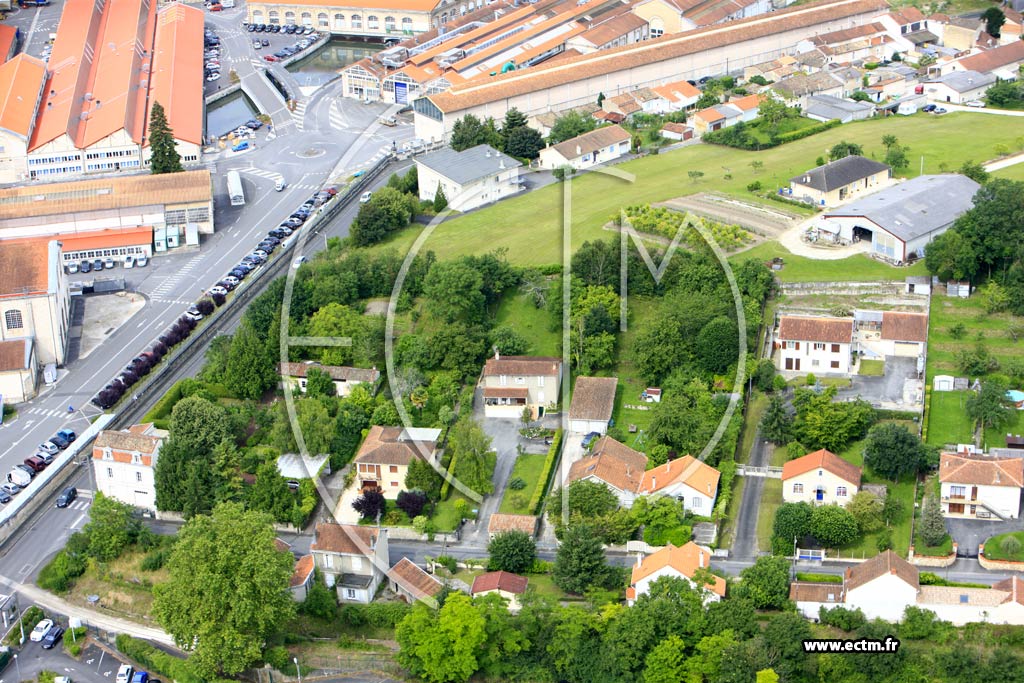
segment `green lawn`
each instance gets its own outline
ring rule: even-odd
[[[457,500],[466,498],[460,493],[453,491],[447,501],[438,502],[432,519],[438,532],[450,532],[454,530],[461,520],[455,508],[455,504]],[[474,508],[475,503],[470,501],[470,512]]]
[[[1009,560],[1013,561],[1024,562],[1024,531],[1017,531],[1015,532],[1009,532],[988,538],[984,543],[984,554],[986,558],[997,560]],[[1018,549],[1012,553],[1007,553],[1002,546],[1004,540],[1009,537],[1014,537],[1018,542]]]
[[[1021,434],[1024,429],[1024,420],[1021,416],[1023,411],[1017,410],[1013,410],[1011,414],[1010,421],[1003,427],[998,429],[986,428],[984,432],[984,439],[983,444],[986,450],[991,447],[1006,447],[1006,434]]]
[[[931,445],[942,447],[948,444],[965,443],[973,443],[973,427],[972,422],[966,414],[964,407],[969,392],[964,391],[937,392],[932,390],[929,411],[927,441]]]
[[[781,256],[784,260],[784,265],[777,275],[783,282],[901,280],[906,276],[927,274],[923,260],[908,267],[897,268],[860,254],[845,259],[835,260],[817,260],[792,254],[777,241],[773,240],[761,244],[737,255],[730,260],[739,261],[754,258],[765,261]]]
[[[756,528],[758,548],[759,552],[770,551],[772,547],[771,543],[773,523],[776,510],[782,503],[782,479],[765,478],[764,483]]]
[[[653,409],[656,404],[640,402],[640,394],[649,386],[641,377],[632,360],[630,352],[635,335],[641,327],[641,321],[650,317],[660,303],[659,298],[631,296],[628,302],[628,324],[626,332],[620,334],[618,345],[618,363],[610,375],[618,377],[618,386],[613,416],[616,425],[620,427],[626,437],[625,443],[632,448],[643,451],[646,433],[653,418]],[[624,407],[628,405],[639,406],[652,409],[646,410]],[[630,425],[635,425],[637,429],[634,433],[628,432]]]
[[[968,299],[953,298],[937,295],[932,297],[930,315],[927,370],[928,382],[937,374],[963,375],[958,371],[955,359],[955,352],[963,347],[972,348],[980,336],[987,348],[1004,367],[1010,360],[1018,360],[1024,352],[1024,345],[1015,341],[1006,333],[1013,317],[1009,313],[989,314],[985,312],[978,297],[974,295]],[[957,324],[963,325],[964,333],[959,340],[949,331]]]
[[[636,175],[633,184],[601,173],[588,173],[574,179],[570,185],[557,184],[501,202],[492,207],[456,218],[440,225],[423,246],[443,258],[466,254],[479,254],[507,246],[509,261],[521,266],[560,263],[562,248],[563,189],[571,187],[571,200],[564,208],[571,213],[570,249],[576,250],[584,241],[612,237],[602,226],[625,204],[653,203],[698,192],[711,191],[722,192],[752,201],[760,201],[744,189],[755,179],[770,187],[782,187],[790,178],[816,165],[815,160],[829,147],[842,140],[862,144],[868,156],[882,156],[882,135],[896,135],[914,161],[906,173],[910,177],[920,173],[920,158],[924,156],[924,173],[936,173],[943,167],[956,168],[968,160],[985,161],[996,156],[994,146],[1024,134],[1024,120],[1006,116],[996,127],[984,114],[953,113],[943,116],[886,117],[848,124],[773,149],[754,152],[709,145],[695,145],[664,154],[648,156],[618,165],[614,168]],[[862,257],[853,271],[843,262],[815,262],[822,270],[817,274],[805,267],[803,280],[856,279],[864,277],[858,270],[886,274],[874,277],[899,277],[920,273],[913,269],[893,269]],[[414,226],[375,248],[407,251],[421,230]],[[705,177],[694,183],[684,171],[703,170]],[[756,159],[765,164],[757,173],[749,164]],[[971,144],[963,144],[963,131],[971,130]]]
[[[526,482],[526,486],[520,490],[506,489],[499,508],[499,513],[528,515],[534,513],[529,508],[529,502],[538,485],[546,458],[546,454],[525,454],[517,457],[510,479],[520,478]]]
[[[495,327],[509,326],[530,341],[531,345],[526,355],[560,357],[560,327],[553,331],[550,329],[551,315],[543,308],[537,308],[529,295],[515,292],[503,297],[495,316]]]
[[[864,359],[861,360],[858,374],[864,376],[884,376],[884,360],[872,360]]]
[[[731,547],[735,530],[735,523],[741,503],[746,480],[746,478],[738,476],[734,478],[733,492],[726,509],[724,518],[720,522],[720,532],[716,547],[725,548]]]

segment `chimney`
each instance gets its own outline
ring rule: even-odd
[[[704,568],[704,552],[698,548],[699,568]]]
[[[641,567],[643,554],[642,553],[638,553],[637,555],[637,559],[636,566]]]
[[[651,490],[655,490],[656,488],[656,477],[652,477],[651,484]]]
[[[500,360],[500,353],[497,347],[496,346],[494,350],[495,352],[495,357],[494,355],[495,360]]]
[[[580,145],[577,145],[576,148],[576,154],[577,156],[581,156],[582,154],[582,150]]]
[[[499,168],[502,170],[506,169],[505,168],[505,166],[503,158],[499,160]]]

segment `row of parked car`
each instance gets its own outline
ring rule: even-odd
[[[79,263],[69,263],[66,267],[68,274],[83,273],[89,273],[93,271],[101,271],[105,269],[114,269],[118,263],[113,257],[107,257],[103,259],[84,260]],[[139,255],[127,254],[119,261],[124,268],[145,267],[148,263],[148,257],[144,255]]]
[[[58,454],[70,446],[77,436],[75,432],[69,429],[62,429],[49,439],[37,447],[37,452],[13,468],[7,475],[7,482],[0,486],[0,503],[8,503],[12,500],[12,496],[16,495],[30,484],[33,477],[51,464]]]
[[[298,35],[302,34],[307,35],[311,35],[317,31],[311,26],[302,27],[296,24],[290,24],[286,25],[258,23],[258,24],[243,23],[242,26],[249,32],[285,33]]]
[[[204,44],[204,74],[206,81],[210,82],[218,80],[221,76],[220,51],[220,40],[215,31],[207,27],[205,29]]]

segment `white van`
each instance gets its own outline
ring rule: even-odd
[[[123,267],[127,269],[135,267],[135,258],[133,254],[129,254],[124,256]]]
[[[282,192],[285,187],[285,183],[282,179],[278,179],[275,182],[274,190],[280,192],[281,190]]]
[[[18,468],[14,468],[7,474],[7,480],[23,488],[28,486],[31,482],[31,476],[23,470]]]
[[[148,257],[142,255],[136,257],[135,262],[136,267],[143,267],[147,266],[148,262]]]
[[[118,670],[116,677],[116,683],[131,683],[134,670],[132,666],[127,664],[122,664]]]

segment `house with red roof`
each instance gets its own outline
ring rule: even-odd
[[[861,487],[861,468],[846,461],[828,450],[822,449],[785,463],[782,470],[783,496],[784,502],[808,502],[816,505],[835,504],[845,506]]]
[[[627,602],[631,607],[638,597],[649,592],[651,584],[663,576],[682,578],[693,586],[698,572],[702,572],[710,582],[701,586],[705,603],[721,600],[726,594],[726,581],[721,577],[710,574],[711,552],[691,541],[682,546],[675,546],[670,543],[658,551],[644,557],[639,557],[632,570],[630,586],[626,592]]]
[[[311,553],[316,567],[324,577],[327,586],[336,588],[339,602],[356,602],[366,604],[371,602],[380,584],[386,580],[389,563],[389,550],[387,530],[367,526],[318,523],[316,528],[314,541],[311,546]]]
[[[853,340],[853,318],[841,318],[788,315],[781,315],[777,329],[775,345],[776,353],[776,367],[781,371],[796,373],[835,374],[849,374],[851,365],[851,352]]]
[[[153,423],[136,424],[122,431],[109,430],[101,431],[93,442],[92,463],[97,490],[109,497],[142,510],[156,511],[155,471],[161,447],[168,435],[167,431],[156,428]]]
[[[519,600],[520,596],[525,593],[528,586],[528,578],[503,571],[494,571],[477,576],[473,582],[470,593],[474,597],[492,594],[496,594],[508,601],[508,610],[516,613],[521,607]]]

